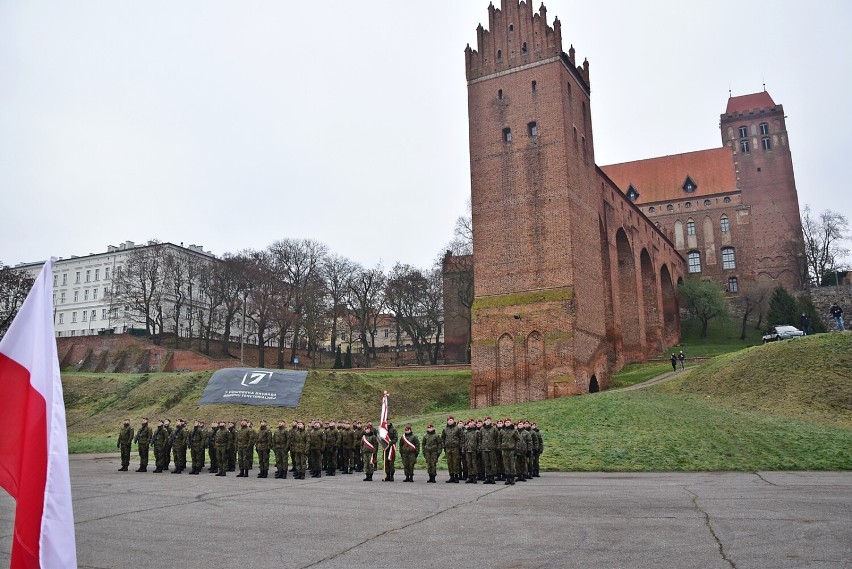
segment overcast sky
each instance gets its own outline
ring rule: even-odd
[[[456,217],[465,214],[470,187],[464,47],[475,44],[477,24],[488,25],[487,0],[272,2],[183,1],[179,2],[54,1],[0,1],[0,262],[11,264],[106,251],[107,244],[151,239],[203,246],[217,254],[262,247],[279,238],[311,238],[364,265],[405,263],[428,268],[451,238]],[[766,90],[785,109],[801,206],[839,211],[852,220],[852,196],[843,186],[852,124],[852,33],[852,1],[824,0],[806,7],[801,2],[648,0],[644,2],[549,0],[548,23],[560,17],[565,51],[573,43],[579,60],[590,59],[595,155],[600,165],[721,146],[718,123],[729,96]]]

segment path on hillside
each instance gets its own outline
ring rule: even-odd
[[[625,387],[606,390],[605,392],[622,391],[631,391],[645,388],[664,383],[678,377],[682,377],[688,375],[695,367],[691,367],[686,369],[673,372],[668,372],[653,378],[644,382]]]

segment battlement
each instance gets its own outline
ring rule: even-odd
[[[501,8],[496,8],[492,3],[488,5],[489,17],[488,30],[480,24],[477,28],[477,49],[473,50],[469,45],[465,48],[466,60],[466,71],[468,81],[553,58],[561,58],[569,68],[575,69],[584,82],[589,85],[589,63],[585,60],[582,66],[575,66],[573,45],[566,55],[562,50],[561,21],[556,17],[551,28],[547,23],[547,12],[543,3],[535,14],[530,0],[501,0]]]

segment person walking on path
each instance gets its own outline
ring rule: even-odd
[[[685,355],[683,351],[681,350],[678,355],[678,359],[680,364],[681,371],[685,369]]]
[[[843,311],[835,301],[831,306],[829,310],[830,314],[834,318],[837,330],[842,332],[845,328],[843,316]]]
[[[673,373],[677,371],[678,360],[677,357],[673,352],[671,355],[671,364],[673,369]]]

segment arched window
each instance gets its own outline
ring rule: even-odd
[[[498,99],[501,100],[503,99],[503,91],[504,90],[500,89],[498,91]]]
[[[512,137],[511,128],[507,127],[503,129],[502,133],[504,142],[509,143],[512,141]]]
[[[744,154],[749,154],[750,152],[750,148],[749,141],[746,139],[740,141],[740,145],[741,151]]]
[[[502,50],[498,50],[497,53],[497,59],[500,60],[501,60],[502,56]]]
[[[527,43],[525,42],[523,42],[521,51],[523,52],[521,53],[526,53],[527,51]]]
[[[726,270],[736,268],[735,253],[735,249],[730,247],[726,247],[721,249],[722,257],[722,268]]]
[[[692,236],[696,234],[695,224],[693,220],[688,218],[687,223],[687,235]]]
[[[699,252],[695,251],[690,251],[688,254],[688,273],[701,273],[701,263],[700,256]]]
[[[720,219],[720,224],[721,232],[724,233],[728,233],[730,230],[729,218],[725,215],[722,215]]]
[[[709,207],[711,204],[711,200],[707,199],[705,199],[703,203],[703,204],[705,207]]]
[[[726,204],[731,202],[731,198],[729,197],[724,197],[723,199],[723,203],[727,203]]]
[[[654,206],[652,206],[648,208],[649,213],[655,213],[656,210]]]
[[[727,281],[727,292],[734,293],[738,292],[738,281],[737,277],[729,277]]]
[[[674,209],[672,204],[668,204],[666,207],[667,211],[673,211],[673,209]]]

